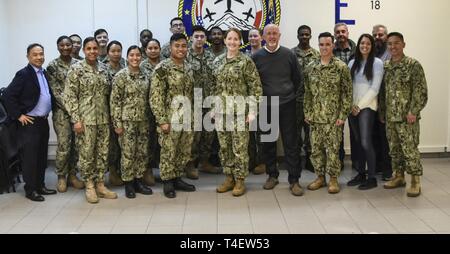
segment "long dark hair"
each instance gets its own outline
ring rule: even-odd
[[[360,49],[360,45],[363,38],[368,38],[370,41],[372,46],[368,56],[366,64],[364,68],[364,74],[369,81],[372,80],[373,76],[373,66],[375,58],[375,42],[373,37],[369,34],[362,34],[359,39],[356,48],[355,56],[353,65],[351,69],[351,75],[353,80],[354,77],[356,72],[360,71],[361,67],[361,63],[363,59]]]

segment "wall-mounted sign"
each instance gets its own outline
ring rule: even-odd
[[[186,28],[186,32],[190,37],[193,25],[203,25],[208,31],[212,27],[217,26],[225,31],[232,27],[240,29],[243,32],[244,42],[243,48],[247,46],[247,39],[248,31],[253,28],[262,29],[268,24],[275,24],[279,25],[281,12],[280,4],[280,0],[179,0],[178,15],[182,18]]]

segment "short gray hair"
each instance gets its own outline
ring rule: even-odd
[[[388,31],[387,27],[381,24],[376,24],[378,25],[373,26],[372,34],[376,33],[379,28],[383,28],[385,30],[384,32],[387,36],[388,32]]]
[[[345,26],[348,31],[348,29],[347,24],[342,22],[338,23],[336,23],[334,27],[334,30],[333,31],[335,32],[337,28],[341,26]]]

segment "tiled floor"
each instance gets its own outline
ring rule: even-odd
[[[192,193],[177,192],[178,198],[170,200],[163,196],[161,185],[157,184],[153,189],[155,193],[149,197],[138,194],[136,199],[131,200],[124,197],[124,191],[122,187],[112,188],[119,193],[119,200],[101,200],[99,204],[92,205],[85,201],[84,192],[71,189],[66,193],[46,197],[46,201],[42,203],[32,202],[25,198],[22,186],[18,186],[18,192],[0,195],[0,233],[148,233],[152,234],[185,233],[304,233],[450,233],[450,158],[423,160],[425,174],[422,180],[422,195],[417,198],[406,198],[405,189],[384,190],[380,180],[378,188],[366,191],[362,191],[344,185],[354,173],[346,168],[340,178],[342,190],[337,196],[328,194],[325,187],[315,192],[307,191],[303,197],[294,197],[288,192],[287,171],[281,171],[280,184],[273,190],[268,191],[261,188],[266,176],[249,176],[247,183],[248,193],[242,197],[236,198],[229,193],[219,194],[215,192],[216,185],[224,179],[222,175],[200,174],[200,180],[195,181],[197,191]],[[314,174],[304,171],[300,183],[304,187],[315,178]],[[47,185],[54,188],[57,178],[50,169],[47,173]]]

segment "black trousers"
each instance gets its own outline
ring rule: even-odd
[[[383,176],[388,177],[392,175],[391,158],[389,154],[389,145],[387,139],[386,128],[386,124],[380,122],[377,116],[374,122],[374,128],[373,135],[374,145],[376,156],[376,167],[377,171],[382,172]]]
[[[18,122],[18,135],[20,147],[20,153],[21,165],[23,173],[23,179],[25,183],[24,188],[27,194],[45,186],[44,182],[45,178],[45,171],[47,167],[48,142],[49,140],[49,126],[47,118],[35,117],[34,123],[23,126]]]
[[[367,174],[369,178],[375,178],[376,156],[373,144],[373,131],[374,121],[376,117],[376,112],[369,108],[366,108],[360,111],[360,113],[356,117],[352,115],[349,116],[349,124],[353,130],[356,143],[357,144],[353,144],[358,151],[358,166],[357,171],[361,174],[366,174],[366,162],[367,164]]]
[[[349,125],[350,141],[351,153],[352,169],[358,170],[356,169],[359,168],[358,162],[359,154],[360,151],[354,147],[357,147],[357,141],[356,141],[354,132],[353,127]],[[340,145],[339,154],[339,158],[342,163],[342,168],[344,164],[345,155],[344,144],[344,129],[343,127],[342,136],[342,140]]]
[[[296,99],[278,106],[274,106],[268,105],[267,108],[268,122],[271,123],[272,116],[271,115],[271,111],[272,107],[276,107],[275,112],[279,114],[279,128],[283,142],[284,154],[284,160],[289,174],[288,179],[289,183],[293,183],[297,182],[301,175],[300,157],[298,151],[297,137],[296,104]],[[279,172],[277,166],[277,141],[273,142],[263,142],[263,160],[266,164],[267,174],[272,177],[279,177]],[[263,132],[261,133],[265,134],[268,132]]]

